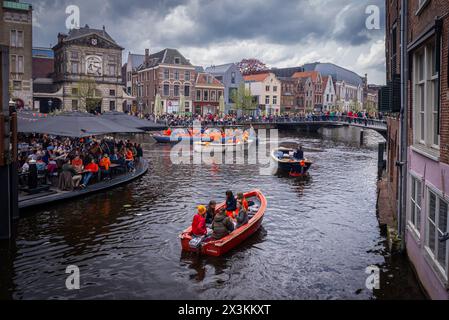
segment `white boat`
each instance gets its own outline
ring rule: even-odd
[[[250,145],[255,141],[249,140],[246,142],[228,143],[224,143],[194,142],[194,151],[198,153],[213,153],[236,152],[242,152],[248,149]]]

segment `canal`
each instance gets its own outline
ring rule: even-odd
[[[303,180],[276,175],[260,175],[259,167],[254,165],[173,165],[170,160],[170,147],[151,143],[145,138],[145,157],[150,161],[150,172],[143,178],[131,184],[108,192],[30,212],[15,226],[15,240],[0,243],[0,299],[367,299],[424,299],[406,259],[388,252],[376,218],[377,145],[383,138],[375,132],[367,131],[363,148],[359,143],[359,129],[353,128],[325,129],[316,134],[280,132],[280,142],[301,141],[306,151],[306,156],[314,161],[310,179]],[[260,188],[268,198],[268,207],[262,228],[240,247],[220,258],[203,258],[181,253],[178,235],[190,223],[197,204],[206,203],[212,199],[222,202],[226,190],[244,191]],[[66,268],[70,265],[77,265],[81,272],[81,290],[69,291],[65,288]],[[377,265],[381,271],[381,289],[373,292],[366,288],[366,267]]]

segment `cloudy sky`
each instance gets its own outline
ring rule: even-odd
[[[167,47],[176,48],[196,65],[206,66],[239,61],[244,58],[258,58],[271,67],[297,66],[309,62],[332,62],[352,70],[361,75],[368,73],[370,83],[384,84],[385,80],[384,17],[384,0],[123,0],[27,0],[34,6],[34,46],[47,46],[55,44],[58,32],[67,32],[65,20],[69,16],[65,13],[67,5],[77,5],[80,9],[80,24],[100,29],[105,25],[108,32],[124,49],[124,60],[129,51],[143,54],[145,48],[149,48],[153,52]],[[372,4],[380,8],[380,30],[366,28],[366,21],[369,17],[365,10]]]

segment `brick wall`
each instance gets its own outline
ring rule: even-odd
[[[409,20],[408,41],[410,43],[416,40],[427,28],[435,23],[435,16],[445,17],[443,21],[443,26],[441,52],[442,61],[441,66],[441,103],[440,126],[441,149],[440,156],[440,161],[449,165],[449,91],[447,77],[448,79],[448,62],[449,30],[449,0],[431,0],[421,12],[417,14],[419,4],[419,0],[410,0],[408,16]],[[409,80],[409,107],[408,105],[409,114],[412,115],[413,109],[413,94],[412,87],[413,83]],[[409,143],[413,144],[413,122],[412,117],[409,117]],[[412,54],[409,58],[412,59]]]

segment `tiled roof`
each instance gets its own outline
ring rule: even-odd
[[[289,68],[274,68],[270,70],[273,73],[279,78],[280,77],[289,78],[287,77],[292,77],[294,73],[303,71],[305,70],[301,67],[291,67]]]
[[[141,70],[154,67],[160,64],[166,64],[175,65],[176,58],[179,58],[179,65],[192,66],[189,60],[188,60],[181,54],[180,54],[178,50],[167,48],[161,51],[150,55],[148,63],[144,61],[138,69]]]
[[[211,86],[215,87],[224,88],[224,85],[212,75],[207,73],[199,73],[197,76],[196,82],[196,86]]]
[[[261,82],[265,81],[266,78],[269,77],[270,73],[261,73],[257,74],[247,75],[244,76],[244,80],[248,82]]]
[[[363,83],[362,77],[358,75],[354,72],[336,65],[331,63],[320,63],[319,62],[315,63],[307,64],[303,66],[306,71],[318,71],[323,75],[332,76],[334,81],[345,81],[345,82],[356,86],[361,85],[362,87]]]
[[[225,64],[216,66],[211,66],[206,68],[206,72],[213,74],[222,74],[226,73],[229,69],[231,67],[236,64],[232,63],[227,63],[229,64]]]
[[[86,36],[92,34],[94,34],[105,39],[118,46],[118,45],[106,31],[105,29],[100,30],[98,29],[93,29],[91,28],[87,25],[84,26],[86,27],[82,27],[78,29],[71,29],[68,34],[64,41],[69,41]]]
[[[314,82],[318,82],[319,72],[315,71],[309,71],[307,72],[296,72],[293,76],[293,78],[312,78],[310,79]]]

